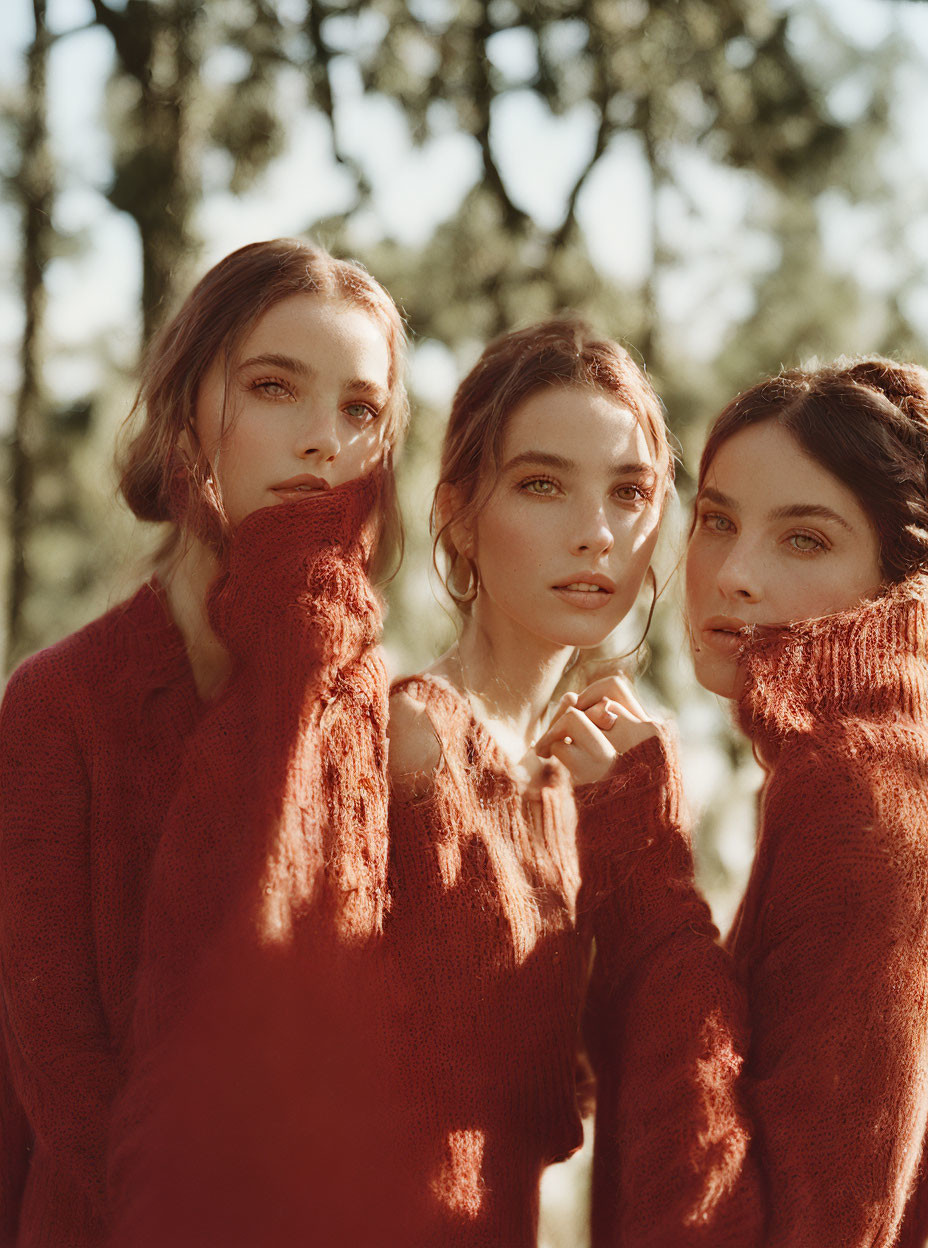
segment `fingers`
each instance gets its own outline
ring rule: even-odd
[[[577,698],[576,704],[580,710],[587,710],[605,698],[622,706],[635,718],[647,720],[651,718],[636,696],[632,683],[625,677],[617,674],[600,679],[583,690]]]
[[[620,706],[606,697],[584,711],[588,719],[604,732],[609,732],[614,726],[619,716]]]
[[[548,757],[553,753],[560,758],[565,744],[575,752],[569,756],[576,759],[577,752],[599,762],[611,762],[616,752],[603,733],[591,720],[588,714],[579,710],[574,706],[569,706],[535,744],[535,752],[541,757]],[[554,746],[559,746],[559,752],[555,753]]]

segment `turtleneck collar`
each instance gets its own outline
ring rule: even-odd
[[[765,759],[776,753],[790,735],[812,732],[814,725],[849,717],[891,721],[903,716],[928,720],[928,576],[920,574],[889,588],[882,596],[836,614],[757,633],[747,641],[739,657],[745,682],[736,707],[741,727],[759,747]]]

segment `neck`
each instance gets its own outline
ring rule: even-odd
[[[458,643],[431,668],[466,691],[477,716],[494,734],[508,754],[518,759],[524,755],[541,732],[544,719],[557,686],[573,653],[572,648],[543,640],[507,619],[493,618],[492,612],[482,609],[479,595],[464,625]]]
[[[197,690],[202,699],[207,700],[215,696],[223,687],[231,669],[230,656],[211,628],[206,607],[207,592],[220,570],[219,561],[210,549],[194,536],[183,536],[181,550],[165,566],[158,569],[158,576],[165,588],[166,599],[172,616],[183,637]]]

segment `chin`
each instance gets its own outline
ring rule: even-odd
[[[698,683],[708,692],[727,699],[734,699],[737,695],[738,673],[736,665],[723,664],[702,658],[700,654],[693,654],[694,672]]]

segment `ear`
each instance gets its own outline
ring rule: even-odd
[[[476,551],[476,540],[474,518],[466,518],[462,515],[465,505],[464,493],[460,487],[448,482],[439,485],[436,495],[436,518],[439,530],[447,528],[448,534],[456,549],[467,559],[473,559]]]

